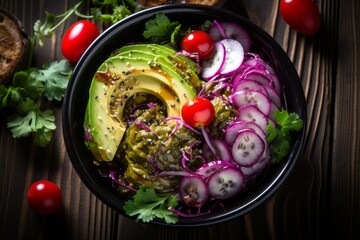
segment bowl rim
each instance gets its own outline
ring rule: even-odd
[[[257,194],[255,198],[238,208],[228,211],[221,212],[217,215],[204,219],[193,221],[186,219],[175,224],[170,224],[160,221],[151,221],[150,224],[160,225],[174,227],[195,227],[208,226],[225,222],[241,216],[247,213],[262,204],[276,192],[287,178],[292,170],[302,151],[306,132],[307,118],[306,102],[300,79],[294,66],[288,56],[275,39],[258,26],[242,16],[228,10],[216,7],[192,4],[168,4],[142,10],[131,15],[123,19],[106,29],[88,48],[76,65],[69,81],[68,86],[63,103],[62,122],[63,132],[63,136],[67,152],[70,160],[81,180],[92,193],[105,204],[126,217],[135,219],[119,212],[119,208],[112,203],[102,194],[102,190],[97,187],[95,182],[84,169],[83,165],[77,151],[74,146],[72,123],[69,117],[71,114],[70,110],[72,105],[73,88],[77,80],[77,75],[86,61],[90,61],[89,59],[92,53],[95,52],[97,46],[101,45],[103,40],[115,33],[117,29],[127,25],[131,25],[132,23],[142,19],[147,16],[154,15],[159,12],[170,13],[184,12],[190,14],[196,14],[205,13],[213,16],[217,14],[239,20],[242,24],[244,24],[262,38],[270,42],[275,51],[284,62],[288,71],[296,80],[293,82],[300,91],[298,100],[301,106],[300,112],[298,113],[304,122],[304,126],[300,134],[293,147],[293,151],[277,176],[261,193]],[[112,201],[117,200],[111,195]]]

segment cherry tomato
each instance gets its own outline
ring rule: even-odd
[[[209,34],[203,31],[197,30],[192,32],[191,32],[184,37],[181,43],[181,48],[187,52],[191,54],[198,55],[199,59],[204,60],[210,58],[210,56],[214,53],[215,47],[215,43],[214,41]]]
[[[185,123],[186,123],[193,127],[204,127],[210,124],[213,120],[215,116],[215,110],[213,104],[208,99],[199,97],[197,97],[192,100],[191,100],[184,104],[181,111],[182,117]]]
[[[61,48],[63,56],[68,60],[72,62],[78,61],[85,51],[89,46],[95,39],[99,35],[99,31],[96,26],[96,25],[91,22],[87,20],[81,20],[76,22],[72,25],[70,27],[65,33],[62,40]]]
[[[304,35],[311,35],[315,33],[319,29],[321,22],[321,16],[318,8],[315,3],[311,0],[281,0],[280,5],[280,11],[283,18],[290,26],[292,28],[296,31]]]
[[[61,207],[62,201],[62,194],[60,189],[57,185],[50,181],[46,180],[40,180],[35,182],[31,185],[29,189],[27,198],[29,206],[35,213],[45,215],[51,214],[57,211]]]

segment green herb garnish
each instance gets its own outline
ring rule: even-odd
[[[138,4],[136,0],[92,0],[92,2],[94,6],[95,7],[91,8],[91,12],[96,22],[108,22],[111,24],[113,24],[130,15],[135,12],[136,12],[142,9],[139,3]]]
[[[181,24],[177,22],[171,22],[167,16],[163,13],[159,13],[157,14],[156,14],[155,18],[150,20],[145,23],[145,30],[143,33],[144,38],[145,38],[154,43],[163,44],[169,43],[170,42],[174,42],[176,38],[175,34],[179,34],[180,30]]]
[[[52,131],[56,128],[54,115],[52,110],[42,109],[41,102],[44,97],[51,101],[56,100],[60,101],[64,96],[71,70],[69,62],[64,60],[57,62],[55,61],[48,65],[44,65],[43,68],[32,68],[27,71],[21,71],[14,73],[11,86],[0,85],[0,109],[5,107],[14,110],[7,120],[7,127],[11,130],[13,138],[26,137],[33,133],[35,137],[35,143],[40,146],[44,147],[49,143],[52,137]]]
[[[278,126],[276,127],[269,123],[267,126],[268,135],[267,140],[270,145],[271,154],[273,163],[278,163],[285,157],[290,153],[291,143],[291,132],[295,132],[300,131],[303,127],[303,122],[296,113],[289,113],[285,110],[280,111],[278,110],[274,112],[273,117],[274,120]]]
[[[128,200],[125,204],[124,209],[129,216],[137,216],[137,221],[149,222],[156,218],[162,219],[167,223],[176,223],[178,220],[178,215],[170,211],[178,205],[179,201],[178,197],[170,194],[161,196],[157,194],[153,188],[145,186],[140,186],[138,191],[134,196],[132,200]]]

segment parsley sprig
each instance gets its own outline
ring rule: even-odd
[[[51,101],[56,100],[60,101],[64,96],[71,70],[69,62],[62,60],[58,62],[55,61],[50,64],[43,65],[43,68],[31,68],[26,71],[20,71],[15,73],[10,86],[0,85],[0,108],[8,108],[11,112],[7,120],[7,126],[11,131],[14,138],[26,137],[34,133],[34,142],[39,146],[44,147],[51,141],[53,132],[56,128],[54,115],[52,109],[43,109],[41,104],[44,99]]]
[[[290,113],[285,110],[278,110],[273,113],[273,118],[277,125],[269,124],[267,126],[267,130],[268,134],[267,139],[270,145],[271,154],[273,163],[278,163],[290,153],[291,145],[291,140],[292,132],[296,132],[300,131],[303,127],[303,120],[299,118],[299,115],[295,113]]]
[[[175,43],[177,39],[181,34],[182,30],[181,29],[181,24],[178,22],[173,22],[163,13],[160,13],[156,14],[155,18],[150,20],[145,23],[145,30],[143,33],[144,38],[149,40],[151,42],[160,44]]]
[[[32,41],[36,41],[40,45],[38,46],[43,46],[46,38],[47,38],[51,37],[54,31],[59,27],[69,18],[74,14],[79,17],[84,18],[90,18],[94,17],[92,16],[85,15],[79,12],[78,9],[82,3],[82,1],[80,1],[71,8],[69,9],[65,12],[61,14],[57,15],[54,14],[49,12],[46,12],[45,21],[41,23],[41,20],[37,20],[34,24],[34,36],[32,37]]]
[[[172,194],[162,196],[158,195],[153,188],[145,186],[140,186],[138,191],[134,196],[132,200],[128,200],[125,204],[124,209],[129,216],[137,216],[137,221],[149,222],[157,218],[163,219],[167,223],[176,223],[178,220],[178,215],[170,211],[169,211],[177,206],[179,202],[179,198],[175,195],[170,195]]]

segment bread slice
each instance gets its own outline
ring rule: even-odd
[[[11,75],[18,64],[22,58],[27,46],[27,42],[25,34],[23,30],[19,21],[12,15],[6,11],[0,8],[0,83],[6,80]]]
[[[214,6],[220,1],[218,0],[184,0],[186,1],[182,1],[182,2],[190,4],[198,4],[203,5]]]
[[[165,4],[179,3],[196,4],[212,6],[214,6],[220,1],[218,0],[138,0],[138,3],[142,6],[140,7],[147,8]]]
[[[148,8],[160,5],[166,4],[170,1],[166,0],[138,0],[138,2],[141,6],[143,8]]]

